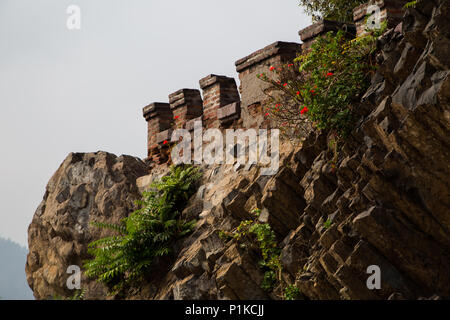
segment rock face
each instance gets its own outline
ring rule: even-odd
[[[449,1],[419,1],[417,7],[408,11],[401,25],[387,31],[379,40],[379,68],[361,102],[354,106],[360,119],[356,127],[339,150],[336,165],[332,165],[333,152],[329,150],[327,136],[313,132],[298,149],[282,144],[281,167],[275,176],[262,176],[258,166],[245,167],[228,165],[204,167],[202,185],[183,212],[184,217],[199,219],[195,232],[177,243],[174,256],[147,280],[127,293],[127,299],[280,299],[281,291],[267,293],[261,289],[263,274],[258,266],[259,254],[250,248],[243,248],[234,241],[225,241],[220,238],[220,231],[230,231],[252,215],[252,209],[262,209],[261,219],[268,222],[276,233],[281,248],[282,276],[285,283],[297,285],[304,299],[415,299],[435,296],[450,299],[450,161],[450,87],[449,54],[450,46]],[[147,177],[144,163],[129,157],[118,158],[103,153],[84,155],[70,155],[49,183],[44,201],[35,214],[29,233],[30,250],[27,266],[28,281],[37,298],[45,298],[51,293],[64,293],[67,265],[80,263],[86,257],[86,243],[103,235],[87,228],[88,220],[117,221],[132,211],[132,201],[139,196],[135,178],[141,190],[153,180],[167,173],[167,167],[155,167]],[[378,266],[381,273],[381,289],[370,290],[367,285],[370,266]],[[91,290],[91,297],[104,298],[101,286],[83,278],[83,286]]]
[[[49,182],[44,198],[37,210],[29,227],[29,252],[26,266],[27,280],[34,293],[35,299],[43,299],[52,298],[54,294],[71,297],[74,293],[67,289],[66,282],[70,274],[66,273],[68,267],[72,265],[81,266],[87,258],[87,245],[90,241],[106,236],[106,232],[93,228],[89,228],[89,221],[112,222],[117,222],[134,210],[133,202],[141,197],[136,184],[136,179],[148,173],[147,167],[141,160],[128,156],[119,157],[103,152],[98,153],[80,154],[71,153],[65,160]],[[82,277],[82,288],[87,290],[87,298],[93,299],[105,297],[106,289],[94,281]]]
[[[232,242],[224,242],[218,238],[218,230],[230,230],[251,215],[251,210],[257,207],[263,210],[265,218],[276,232],[282,247],[283,279],[299,288],[305,299],[414,299],[436,295],[445,298],[450,298],[450,218],[449,187],[450,183],[449,146],[450,113],[449,26],[445,19],[449,12],[449,1],[421,1],[415,9],[408,11],[402,26],[387,31],[379,40],[381,51],[377,58],[381,65],[361,103],[355,107],[360,117],[357,127],[340,149],[335,169],[330,162],[333,157],[324,135],[311,134],[300,148],[292,151],[282,158],[283,168],[273,177],[261,177],[256,166],[248,171],[241,169],[236,173],[233,168],[219,167],[205,171],[205,184],[185,212],[190,216],[199,216],[201,220],[196,232],[182,243],[172,268],[153,290],[138,290],[133,298],[159,299],[267,299],[280,297],[260,290],[263,275],[257,266],[258,256]],[[381,289],[370,290],[367,285],[370,266],[378,266],[381,273]]]

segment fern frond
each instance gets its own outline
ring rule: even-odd
[[[124,224],[120,224],[106,223],[98,222],[92,221],[94,222],[90,222],[90,224],[96,227],[101,229],[105,229],[115,231],[121,234],[126,234],[127,230],[125,225]]]
[[[96,278],[100,282],[108,284],[113,292],[117,292],[123,289],[125,284],[142,277],[147,274],[156,258],[166,256],[171,253],[173,244],[177,239],[184,236],[193,231],[196,221],[185,222],[179,220],[180,215],[188,200],[195,193],[197,182],[201,175],[196,167],[172,166],[169,174],[151,185],[151,189],[142,194],[142,199],[136,202],[138,209],[122,220],[120,224],[94,222],[90,224],[100,228],[115,231],[120,235],[111,236],[91,242],[88,247],[88,251],[94,258],[84,263],[85,272],[88,277]]]

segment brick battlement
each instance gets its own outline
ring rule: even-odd
[[[193,132],[195,121],[202,121],[203,129],[218,128],[224,130],[231,127],[238,128],[270,128],[271,124],[265,119],[263,108],[268,99],[264,91],[269,85],[256,76],[262,73],[268,73],[271,67],[278,67],[291,63],[295,57],[309,49],[314,40],[330,31],[345,30],[350,38],[363,34],[367,9],[370,4],[377,4],[381,9],[382,21],[387,20],[391,28],[403,13],[403,6],[406,1],[384,0],[373,0],[354,9],[355,24],[346,24],[328,20],[323,20],[299,31],[302,44],[298,43],[277,41],[236,61],[235,64],[239,77],[240,84],[238,89],[235,79],[222,75],[211,74],[199,80],[199,85],[202,93],[196,89],[181,89],[169,95],[169,103],[153,103],[143,109],[144,118],[148,121],[148,150],[149,160],[158,163],[163,163],[169,160],[169,146],[173,130],[183,128]]]

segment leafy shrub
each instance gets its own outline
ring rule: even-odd
[[[311,47],[310,51],[296,58],[293,64],[284,65],[280,68],[270,67],[272,77],[265,73],[259,75],[260,79],[270,84],[270,88],[265,91],[270,97],[265,116],[284,121],[282,126],[295,127],[302,123],[311,123],[315,129],[333,132],[341,137],[345,137],[353,127],[355,120],[353,102],[359,102],[362,94],[366,91],[370,84],[370,79],[375,69],[374,56],[376,49],[376,38],[381,31],[377,31],[362,37],[351,40],[347,39],[345,32],[341,30],[337,32],[329,32],[323,37],[318,37]],[[298,68],[298,71],[288,70]]]
[[[343,22],[348,22],[353,23],[353,9],[359,5],[367,2],[367,0],[300,0],[300,5],[304,8],[306,13],[312,16],[314,22],[320,19],[326,19],[338,21]]]
[[[297,300],[300,296],[300,289],[294,285],[290,285],[286,287],[284,293],[284,299],[287,300]]]
[[[272,66],[270,74],[262,73],[257,76],[268,84],[264,91],[268,98],[268,102],[265,108],[264,117],[271,120],[273,126],[279,128],[280,132],[283,137],[295,142],[308,134],[312,129],[311,122],[299,106],[301,105],[302,101],[299,95],[301,89],[306,80],[305,73],[299,72],[299,65],[297,62],[282,65],[276,68]]]
[[[280,258],[281,251],[277,243],[275,234],[268,223],[262,223],[257,220],[262,210],[256,209],[252,212],[255,214],[255,218],[251,220],[242,221],[238,227],[230,234],[223,232],[221,233],[223,238],[230,237],[238,241],[243,242],[246,240],[250,243],[256,242],[261,253],[262,259],[259,263],[259,265],[264,272],[264,277],[261,286],[262,289],[269,292],[273,290],[279,280],[281,280],[281,274],[282,268]]]
[[[173,166],[169,175],[151,185],[150,191],[144,192],[142,200],[136,203],[140,208],[118,224],[110,224],[95,222],[91,223],[95,226],[115,231],[118,235],[107,237],[90,243],[88,252],[95,258],[85,263],[86,274],[91,277],[95,277],[99,281],[108,285],[117,291],[130,281],[139,279],[148,274],[155,260],[161,257],[169,255],[176,240],[191,232],[196,221],[183,221],[179,217],[189,198],[196,192],[196,183],[201,176],[195,167],[177,167]]]

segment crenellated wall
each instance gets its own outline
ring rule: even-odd
[[[258,79],[257,75],[268,72],[271,66],[277,68],[284,64],[290,63],[299,54],[308,50],[316,37],[322,36],[331,31],[345,30],[349,38],[364,35],[367,25],[367,8],[374,4],[379,6],[381,15],[380,22],[387,21],[389,27],[395,27],[399,23],[404,12],[403,6],[406,1],[398,0],[373,0],[368,3],[362,5],[354,9],[354,18],[355,24],[342,23],[328,20],[322,20],[303,29],[298,32],[302,43],[295,43],[278,41],[252,53],[235,62],[236,70],[239,75],[240,84],[238,89],[235,79],[222,75],[211,74],[199,80],[202,95],[198,89],[181,89],[169,95],[169,103],[154,103],[144,108],[144,116],[148,123],[148,160],[160,164],[165,162],[169,159],[168,152],[172,131],[177,128],[183,128],[193,131],[195,120],[201,120],[204,129],[213,128],[225,129],[231,127],[254,128],[270,128],[270,122],[264,118],[264,106],[267,101],[267,97],[263,91],[267,88],[268,84]]]

